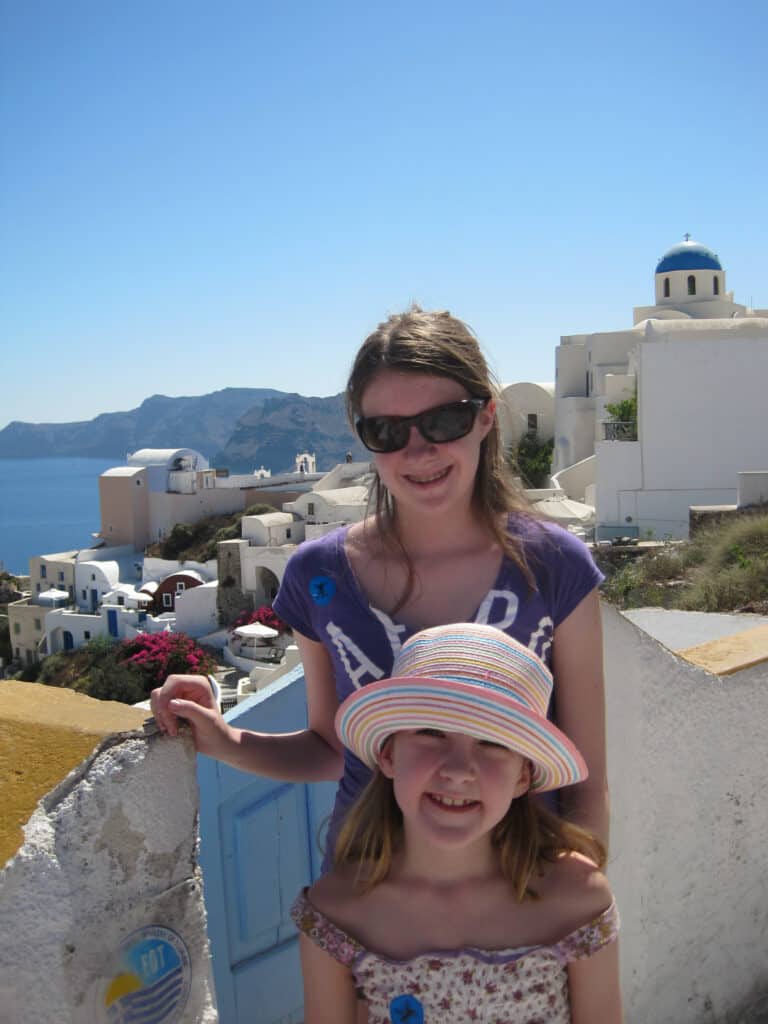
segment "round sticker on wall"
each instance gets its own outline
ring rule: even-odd
[[[100,1018],[106,1024],[125,1024],[139,1020],[144,1024],[174,1024],[180,1020],[189,995],[191,984],[191,965],[188,950],[180,936],[171,930],[160,926],[151,926],[133,932],[123,941],[110,974],[103,985],[100,1003]]]

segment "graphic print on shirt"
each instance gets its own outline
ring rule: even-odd
[[[366,682],[380,679],[385,675],[384,671],[368,658],[358,645],[331,620],[326,625],[326,631],[338,653],[340,659],[353,686],[358,689],[363,685],[362,678],[367,672],[373,677]],[[353,668],[349,655],[356,659],[357,665]]]
[[[370,612],[380,623],[389,648],[390,655],[387,668],[378,664],[339,626],[331,619],[325,625],[325,630],[338,655],[347,677],[353,688],[358,689],[369,683],[385,677],[409,632],[407,627],[394,621],[388,614],[369,605]],[[517,595],[511,591],[492,590],[484,599],[478,611],[475,621],[511,632],[509,628],[517,617],[519,602]],[[545,661],[552,643],[553,631],[553,619],[546,614],[539,621],[536,629],[528,638],[512,633]],[[502,618],[489,621],[491,613],[501,614]]]
[[[474,622],[495,627],[502,631],[507,631],[516,619],[519,607],[519,597],[514,591],[491,589],[486,595],[477,611]]]
[[[399,654],[402,646],[401,638],[400,634],[403,634],[402,639],[407,639],[405,635],[408,631],[406,626],[397,623],[386,613],[370,605],[370,610],[374,615],[383,625],[392,653],[393,659]]]
[[[535,653],[547,664],[550,662],[547,656],[552,645],[554,626],[553,619],[549,616],[545,616],[540,619],[537,630],[531,636],[527,646]]]

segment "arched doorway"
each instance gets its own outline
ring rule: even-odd
[[[257,589],[254,595],[254,600],[256,605],[263,604],[267,604],[271,605],[279,589],[279,581],[277,576],[268,568],[261,566],[256,569],[256,577]]]

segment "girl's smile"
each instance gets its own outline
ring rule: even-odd
[[[528,789],[530,782],[529,762],[520,754],[502,746],[461,734],[427,728],[398,732],[387,743],[380,753],[380,769],[393,781],[395,797],[403,815],[407,844],[424,842],[442,847],[464,846],[473,842],[490,843],[490,832],[506,813],[512,800]]]

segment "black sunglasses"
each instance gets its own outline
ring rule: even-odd
[[[407,446],[410,435],[411,426],[415,425],[424,439],[433,444],[450,442],[466,436],[472,429],[478,412],[488,404],[490,398],[469,398],[437,406],[410,417],[387,415],[358,418],[356,422],[357,432],[364,446],[375,453],[390,453],[401,450]]]

